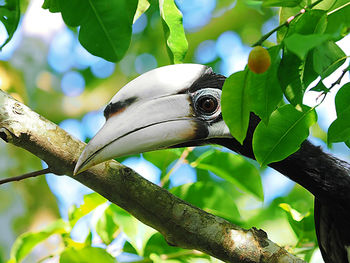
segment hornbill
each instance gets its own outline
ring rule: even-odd
[[[226,77],[214,73],[211,68],[197,64],[176,64],[155,69],[141,75],[119,90],[106,107],[104,111],[106,122],[99,132],[90,141],[82,153],[76,165],[74,173],[79,173],[94,165],[113,158],[157,149],[174,147],[195,146],[207,144],[217,144],[228,148],[240,154],[253,159],[252,140],[253,133],[260,120],[257,116],[251,113],[247,136],[242,145],[232,137],[222,117],[220,104],[221,90]],[[320,147],[314,145],[306,140],[302,144],[299,150],[282,161],[269,164],[269,166],[303,186],[315,196],[315,220],[316,232],[320,249],[325,262],[337,263],[350,261],[350,165],[322,151]]]

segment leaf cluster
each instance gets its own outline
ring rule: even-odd
[[[246,136],[251,111],[262,118],[254,133],[253,140],[253,148],[256,159],[262,165],[282,160],[298,150],[301,144],[309,136],[309,129],[317,120],[317,115],[315,110],[324,100],[310,108],[302,103],[304,96],[309,90],[319,92],[325,97],[335,84],[339,84],[347,69],[342,69],[345,70],[336,83],[328,88],[323,84],[323,80],[342,67],[347,57],[336,42],[346,36],[350,26],[348,19],[344,19],[344,13],[350,14],[350,4],[346,1],[315,1],[308,6],[306,1],[262,1],[262,6],[281,6],[280,19],[281,26],[277,27],[278,44],[269,48],[272,64],[264,74],[255,74],[248,69],[232,74],[226,81],[223,88],[222,103],[223,118],[229,127],[232,135],[242,144]],[[349,84],[345,84],[338,93],[335,102],[338,118],[330,127],[328,131],[328,143],[337,142],[348,142],[349,138],[348,132],[349,128],[347,118],[345,102],[349,100],[346,89]]]

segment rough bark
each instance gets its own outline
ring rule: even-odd
[[[234,225],[223,219],[208,213],[178,198],[162,188],[148,181],[129,168],[114,161],[109,161],[94,167],[76,176],[72,175],[75,164],[85,144],[67,133],[56,125],[38,114],[0,90],[0,137],[7,142],[27,150],[46,162],[51,170],[58,175],[66,175],[71,177],[102,195],[112,202],[123,208],[144,223],[158,230],[165,238],[169,244],[185,248],[199,250],[227,262],[303,262],[268,239],[265,231],[254,228],[246,230]]]

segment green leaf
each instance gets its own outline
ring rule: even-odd
[[[310,211],[305,214],[302,214],[296,210],[292,208],[289,204],[285,203],[281,203],[279,206],[286,212],[288,219],[289,223],[299,240],[299,242],[306,242],[315,241],[315,235],[314,216],[312,212]]]
[[[229,129],[233,137],[242,144],[246,136],[247,131],[249,122],[250,112],[249,98],[247,90],[247,76],[249,71],[247,70],[245,71],[241,71],[233,74],[225,80],[222,91],[221,102],[222,112],[223,118]]]
[[[282,7],[281,9],[280,7],[279,18],[279,23],[280,25],[286,22],[287,20],[288,19],[293,16],[300,11],[300,7],[290,7],[292,8],[286,7]],[[288,33],[290,28],[291,27],[285,27],[285,26],[283,27],[277,31],[277,42],[280,43],[282,42]]]
[[[324,10],[328,12],[329,11],[335,8],[338,4],[338,2],[349,1],[347,0],[323,0],[323,1],[317,4],[312,10],[308,9],[307,10],[307,11],[298,18],[293,20],[288,28],[284,27],[277,32],[277,38],[279,43],[282,42],[287,33],[293,32],[294,31],[289,29],[294,26],[292,24],[296,23],[306,15],[306,17],[309,12],[313,12],[319,10]],[[299,5],[300,6],[292,7],[285,7],[281,8],[279,16],[280,18],[280,24],[284,23],[288,19],[297,14],[301,9],[301,8],[311,4],[309,3],[314,2],[317,0],[302,0]],[[311,21],[312,25],[319,22],[316,19],[315,21]],[[320,33],[322,32],[317,32]]]
[[[227,152],[222,152],[217,150],[213,150],[205,153],[201,156],[198,159],[195,163],[192,163],[192,165],[199,169],[209,170],[218,176],[230,182],[239,188],[253,195],[259,199],[263,201],[263,190],[259,171],[250,163],[241,156],[232,154]]]
[[[347,142],[350,138],[350,103],[349,105],[350,97],[350,83],[347,83],[341,87],[337,93],[335,99],[336,110],[337,114],[337,118],[330,126],[328,130],[328,143],[337,142]]]
[[[349,149],[350,147],[350,140],[348,140],[344,143],[346,144]]]
[[[96,227],[96,231],[97,233],[105,244],[108,245],[116,238],[116,233],[119,228],[118,224],[117,223],[117,219],[116,215],[113,211],[113,206],[108,206],[108,207],[97,222]]]
[[[145,12],[146,12],[150,5],[151,4],[147,1],[149,0],[138,0],[138,5],[134,16],[133,23]]]
[[[327,143],[327,132],[322,129],[318,124],[319,123],[315,123],[315,124],[311,126],[311,134],[312,136],[321,140],[325,143]]]
[[[163,28],[164,34],[165,36],[168,53],[172,64],[177,63],[183,63],[183,61],[188,49],[188,44],[183,26],[182,14],[178,9],[176,5],[174,0],[159,0],[159,5]]]
[[[264,0],[262,6],[265,7],[294,7],[299,5],[302,0]]]
[[[150,255],[149,260],[153,263],[180,263],[184,261],[182,260],[178,260],[180,259],[169,257],[171,258],[165,258],[165,259],[161,256],[163,255],[160,255],[153,253],[151,254]],[[184,262],[192,262],[187,260]],[[203,261],[202,259],[201,262]]]
[[[310,10],[302,15],[295,23],[292,23],[289,33],[294,32],[304,35],[319,34],[321,34],[325,32],[327,25],[327,12],[323,10]]]
[[[302,83],[302,87],[303,94],[310,84],[319,76],[314,70],[313,60],[313,56],[314,50],[310,51],[307,56],[305,61],[303,61],[300,67],[300,72]]]
[[[183,249],[175,246],[171,246],[166,242],[164,237],[158,232],[157,232],[149,239],[146,246],[145,247],[144,257],[148,257],[153,253],[160,255],[170,254],[175,253],[177,253],[181,251],[186,251]]]
[[[281,63],[285,67],[283,73],[282,82],[287,82],[283,89],[288,100],[294,105],[301,104],[304,93],[309,84],[313,82],[319,75],[314,71],[313,62],[313,50],[312,50],[306,54],[305,60],[301,61],[298,57],[294,58],[295,62],[291,61],[285,65],[291,57],[290,52],[284,52],[284,57]],[[323,34],[327,25],[327,15],[326,11],[320,10],[309,10],[289,25],[288,32],[288,37],[295,33],[304,35],[317,34]],[[285,58],[286,53],[288,58]],[[299,79],[302,79],[301,83]]]
[[[157,168],[161,170],[161,174],[160,176],[163,187],[164,188],[168,189],[170,184],[169,178],[170,172],[169,166],[175,162],[181,155],[184,149],[180,149],[176,148],[178,149],[167,149],[150,152],[143,153],[143,157],[148,161],[155,165]]]
[[[80,25],[79,36],[79,42],[92,54],[101,57],[109,61],[116,62],[122,58],[128,49],[130,42],[132,30],[132,25],[138,1],[136,0],[101,0],[97,1],[87,0],[59,0],[59,2],[63,19],[67,25],[75,27]]]
[[[138,253],[131,243],[127,241],[126,241],[123,247],[123,252],[129,253],[133,254],[138,255]]]
[[[337,118],[330,126],[328,130],[327,137],[328,141],[326,142],[329,144],[335,142],[344,142],[349,140],[350,138],[350,110],[349,110],[345,112],[344,111],[342,116]]]
[[[60,12],[61,11],[59,1],[61,0],[44,0],[44,2],[42,6],[43,9],[47,9],[52,13]]]
[[[84,242],[84,246],[91,246],[92,244],[92,233],[90,230]]]
[[[329,11],[336,7],[337,6],[337,2],[345,1],[343,0],[323,0],[314,7],[316,10],[316,8],[322,10]],[[316,2],[316,0],[312,0],[312,2]],[[308,1],[310,0],[306,0]]]
[[[247,87],[249,96],[249,100],[251,103],[251,108],[261,119],[267,123],[270,116],[272,112],[276,109],[279,102],[281,101],[283,93],[281,88],[279,82],[277,75],[277,71],[280,63],[280,46],[275,46],[271,48],[270,47],[269,51],[271,58],[271,66],[265,73],[261,74],[249,74],[248,76]]]
[[[312,88],[311,91],[324,92],[326,93],[330,91],[329,90],[323,83],[322,80],[320,80],[315,87]]]
[[[303,105],[302,111],[297,110],[292,105],[288,104],[279,108],[272,113],[268,125],[262,122],[259,123],[254,133],[253,140],[253,150],[257,161],[262,165],[266,165],[270,163],[282,160],[298,150],[301,144],[309,135],[309,127],[317,121],[316,113],[314,109]]]
[[[10,258],[9,263],[13,263],[20,262],[31,252],[33,248],[41,242],[45,240],[49,237],[54,234],[61,234],[70,232],[70,227],[68,223],[61,219],[54,222],[42,230],[37,232],[28,232],[23,234],[18,237],[12,247],[10,254]]]
[[[338,38],[339,39],[346,36],[348,34],[350,26],[350,3],[348,0],[345,0],[341,1],[337,1],[338,4],[343,4],[340,6],[335,8],[338,8],[329,13],[328,18],[328,24],[326,29],[326,33],[334,36]]]
[[[335,42],[331,41],[326,41],[328,42],[323,43],[315,48],[313,55],[313,61],[314,69],[323,79],[327,77],[331,74],[344,63],[346,59],[346,54],[342,50]]]
[[[74,205],[73,207],[69,212],[69,221],[72,227],[75,225],[78,220],[89,213],[97,207],[107,201],[105,198],[98,194],[94,192],[95,193],[88,194],[84,196],[84,203],[78,208],[77,209]]]
[[[116,222],[127,237],[127,239],[130,243],[137,251],[138,255],[143,256],[145,246],[148,240],[148,239],[157,231],[142,223],[128,213],[124,210],[113,204],[110,205],[110,210],[114,217]]]
[[[314,205],[314,196],[304,188],[301,186],[297,184],[296,183],[294,187],[292,190],[288,195],[283,197],[282,200],[283,203],[287,203],[288,204],[298,211],[303,214],[307,214],[309,211],[313,209]]]
[[[171,164],[181,156],[182,151],[179,149],[163,149],[165,150],[160,150],[156,151],[143,153],[143,157],[148,161],[155,165],[155,166],[161,170],[162,174],[166,173],[167,167]]]
[[[346,113],[350,111],[350,103],[349,105],[350,97],[350,83],[346,83],[339,89],[335,97],[335,103],[337,115],[338,117],[346,114],[343,113]]]
[[[86,247],[79,249],[77,249],[73,247],[69,248],[67,248],[61,253],[60,258],[60,263],[85,263],[92,262],[111,263],[115,263],[117,262],[105,249],[97,247]]]
[[[0,5],[0,21],[2,22],[6,29],[8,36],[4,43],[0,46],[0,51],[12,38],[18,26],[20,18],[20,1],[18,0],[5,0],[5,4],[4,5]]]
[[[320,34],[303,35],[298,33],[294,33],[283,41],[286,46],[287,49],[295,54],[302,60],[304,60],[309,51],[325,42],[330,39],[330,35]]]
[[[288,27],[282,27],[277,33],[277,37],[278,43],[281,43],[288,34],[289,36],[295,33],[305,34],[322,33],[327,23],[327,19],[320,14],[325,12],[321,10],[327,11],[333,5],[335,0],[324,0],[316,6],[312,10],[308,9],[305,13],[298,17],[294,19],[290,22]],[[299,6],[293,7],[282,7],[279,13],[280,25],[284,23],[300,12],[301,8],[309,5],[311,1],[308,0],[302,0],[299,4]],[[329,2],[332,1],[332,3]]]
[[[282,59],[278,69],[278,77],[280,84],[285,96],[291,104],[295,105],[302,104],[303,96],[305,91],[302,85],[300,78],[300,67],[302,66],[302,62],[297,56],[290,52],[286,50],[284,50]]]
[[[208,212],[232,221],[237,221],[240,217],[238,210],[234,202],[222,188],[215,184],[210,182],[196,182],[182,185],[171,189],[170,192],[182,199]]]

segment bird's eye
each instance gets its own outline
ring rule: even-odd
[[[208,95],[202,97],[197,100],[197,109],[206,114],[210,114],[214,113],[217,109],[218,105],[218,102],[216,98],[212,96]]]

